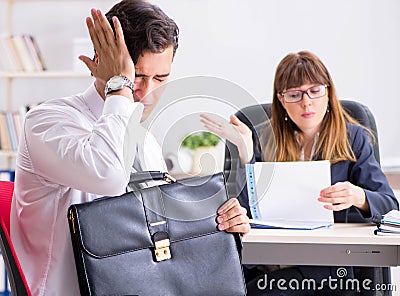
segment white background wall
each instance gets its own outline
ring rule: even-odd
[[[307,49],[317,54],[330,70],[341,98],[349,98],[363,102],[373,110],[378,123],[382,160],[384,165],[400,165],[400,118],[399,114],[400,60],[400,0],[340,0],[330,1],[308,0],[299,1],[293,0],[153,0],[177,22],[181,29],[179,50],[174,63],[172,78],[195,75],[212,75],[230,80],[242,86],[261,102],[271,101],[273,74],[278,63],[287,53]],[[13,12],[15,33],[30,33],[35,36],[42,50],[49,70],[71,70],[74,62],[72,43],[74,38],[88,37],[84,20],[92,6],[108,9],[115,1],[16,1]],[[90,79],[30,80],[16,79],[13,84],[13,107],[18,108],[21,104],[69,94],[85,89]],[[5,0],[0,0],[0,32],[5,32]],[[0,108],[4,108],[4,99],[1,98]]]

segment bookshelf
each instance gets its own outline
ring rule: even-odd
[[[90,74],[86,72],[60,71],[51,71],[47,70],[41,71],[2,71],[0,68],[0,80],[4,86],[2,98],[3,104],[2,111],[9,112],[15,111],[13,108],[13,96],[15,96],[13,86],[16,80],[29,81],[40,79],[90,79]],[[14,10],[14,4],[19,3],[44,4],[51,2],[60,2],[53,0],[0,0],[0,4],[5,8],[0,14],[4,17],[4,28],[1,33],[7,36],[11,36],[14,32],[15,17]],[[0,146],[0,169],[13,169],[16,155],[16,151],[8,150],[2,150]],[[65,2],[77,3],[82,1],[76,0],[70,0]],[[99,1],[85,0],[89,3],[91,2],[95,3]],[[34,36],[34,32],[29,32]],[[29,31],[29,27],[27,25],[27,30]],[[26,82],[18,82],[20,84]]]
[[[6,110],[9,111],[11,110],[12,90],[12,84],[14,79],[47,79],[52,78],[56,79],[73,78],[89,78],[89,75],[87,73],[83,73],[68,71],[49,71],[27,72],[8,72],[0,71],[0,79],[6,80]],[[29,0],[24,0],[27,1]]]

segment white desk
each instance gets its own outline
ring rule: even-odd
[[[364,224],[349,224],[339,223],[330,228],[311,230],[290,230],[268,229],[252,229],[250,232],[243,240],[244,245],[242,263],[247,264],[270,264],[293,265],[316,265],[339,266],[400,266],[400,236],[392,236],[374,235],[373,231],[377,227]]]

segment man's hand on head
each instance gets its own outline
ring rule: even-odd
[[[92,17],[87,17],[86,22],[93,45],[96,52],[96,56],[94,61],[89,57],[82,55],[78,58],[83,61],[96,79],[104,85],[112,77],[116,75],[124,75],[134,82],[135,74],[134,64],[126,46],[121,25],[117,17],[113,17],[112,19],[115,30],[115,34],[105,15],[100,10],[92,8],[91,13]]]

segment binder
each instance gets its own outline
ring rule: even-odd
[[[330,165],[329,161],[308,161],[306,162],[260,162],[246,165],[246,176],[250,210],[253,217],[251,221],[252,227],[269,228],[308,229],[314,229],[324,227],[329,227],[334,224],[333,211],[325,209],[322,203],[317,200],[320,190],[331,185],[330,170]]]
[[[15,171],[11,170],[0,170],[0,181],[12,181],[13,183],[15,175]]]

